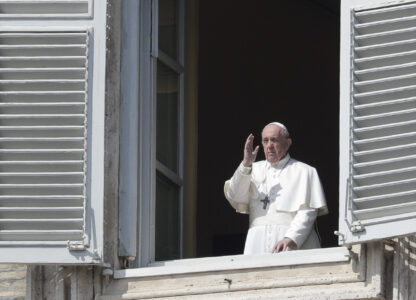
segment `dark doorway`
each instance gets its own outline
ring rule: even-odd
[[[331,0],[331,6],[325,6],[326,1],[275,1],[267,0],[251,1],[247,0],[235,1],[201,0],[199,4],[199,59],[198,148],[197,248],[197,257],[218,255],[241,254],[248,225],[248,217],[235,212],[223,197],[223,182],[231,177],[235,169],[242,160],[244,142],[250,132],[256,136],[256,144],[260,144],[260,133],[265,124],[272,121],[279,121],[286,124],[293,139],[291,156],[317,168],[325,191],[330,214],[317,219],[323,247],[337,246],[337,240],[333,233],[338,228],[338,160],[339,130],[339,2]],[[257,160],[265,158],[261,152]]]

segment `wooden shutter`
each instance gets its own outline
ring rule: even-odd
[[[0,134],[0,243],[7,243],[11,241],[83,241],[85,190],[86,146],[87,60],[88,32],[21,32],[17,33],[3,32],[0,37]]]
[[[103,162],[104,75],[97,72],[97,68],[103,69],[105,54],[105,22],[99,27],[95,20],[77,21],[77,26],[72,26],[74,20],[66,20],[59,24],[46,21],[35,22],[36,26],[25,25],[25,21],[15,30],[8,30],[10,22],[16,22],[11,17],[0,21],[0,262],[45,263],[100,263],[102,258]],[[58,4],[75,4],[89,1],[0,1],[0,9],[4,14],[12,11],[24,14],[38,4],[49,3],[54,13],[60,13]]]
[[[386,7],[356,8],[349,12],[351,18],[349,70],[351,80],[349,106],[343,104],[344,113],[349,113],[349,140],[343,144],[349,147],[348,157],[343,157],[349,162],[346,201],[341,207],[340,221],[342,230],[340,239],[342,243],[354,243],[409,234],[416,232],[416,57],[416,3],[408,3]]]

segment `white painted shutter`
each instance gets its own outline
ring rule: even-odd
[[[96,71],[100,64],[105,64],[105,47],[100,45],[105,45],[105,22],[100,31],[94,19],[86,22],[73,28],[70,20],[63,22],[64,27],[48,22],[39,22],[38,27],[20,25],[18,30],[6,30],[10,22],[14,22],[13,17],[0,22],[0,262],[33,263],[102,263],[103,160],[104,76]],[[29,5],[18,9],[25,11],[38,3],[51,2],[89,2],[85,1],[0,1],[0,11],[6,5]]]
[[[341,229],[341,243],[354,243],[410,234],[416,232],[416,19],[416,3],[386,6],[384,7],[354,9],[350,12],[352,21],[351,34],[351,43],[350,72],[351,80],[349,150],[349,178],[345,206],[341,205]]]
[[[87,64],[88,32],[29,32],[9,33],[0,33],[0,218],[0,244],[12,241],[82,241],[85,218],[84,208],[85,198],[86,138]]]

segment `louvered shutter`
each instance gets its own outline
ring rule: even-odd
[[[101,23],[101,30],[94,19],[71,28],[71,20],[63,22],[64,26],[58,26],[47,21],[38,23],[38,27],[20,25],[18,30],[7,30],[8,21],[13,22],[13,18],[8,18],[0,22],[0,262],[33,263],[102,263],[103,225],[102,213],[103,209],[103,156],[104,74],[97,74],[97,68],[104,69],[105,46],[105,23]],[[53,10],[54,4],[74,2],[75,6],[82,1],[0,1],[0,10],[5,7],[16,13],[25,13],[38,4],[50,3]]]
[[[341,230],[340,243],[354,243],[410,234],[416,232],[416,3],[408,3],[384,7],[356,8],[348,12],[351,18],[350,37],[342,37],[345,45],[348,38],[351,44],[349,61],[350,83],[349,91],[344,90],[344,94],[350,93],[349,104],[341,104],[342,113],[349,114],[348,133],[344,127],[341,131],[341,138],[349,137],[348,141],[341,142],[342,147],[348,145],[349,152],[345,156],[341,156],[341,166],[346,160],[349,164],[347,168],[349,173],[344,202],[341,206],[340,226]],[[341,118],[341,126],[346,127],[347,123]],[[345,188],[341,180],[341,191]],[[340,65],[347,67],[347,63]]]

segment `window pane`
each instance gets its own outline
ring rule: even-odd
[[[157,171],[156,186],[156,235],[155,239],[156,243],[155,247],[156,251],[155,256],[156,260],[178,259],[180,255],[180,219],[179,208],[180,204],[179,199],[179,195],[180,189],[167,178]]]
[[[178,90],[178,74],[159,62],[158,61],[157,72],[157,110],[156,151],[157,160],[175,172],[177,172],[178,168],[178,115],[179,111]]]
[[[178,46],[177,39],[177,2],[174,0],[159,0],[159,48],[164,52],[170,56],[175,59],[177,58],[177,50]]]

